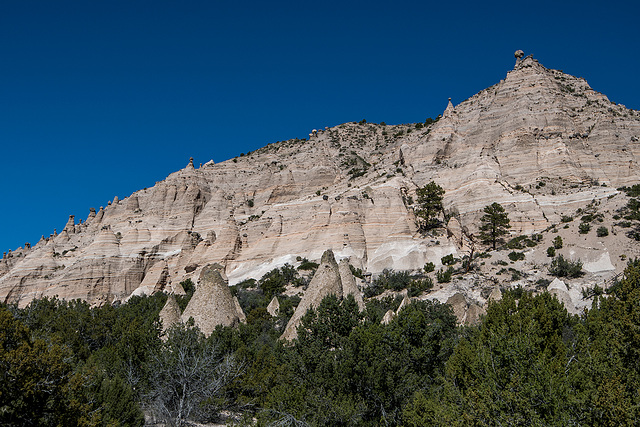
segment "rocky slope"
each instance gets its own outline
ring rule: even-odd
[[[200,270],[209,263],[220,263],[231,284],[250,277],[258,278],[271,269],[287,262],[295,264],[296,256],[318,261],[325,250],[332,249],[337,259],[349,258],[353,265],[375,275],[385,269],[419,269],[429,260],[440,266],[441,256],[466,250],[461,230],[475,231],[482,208],[495,201],[503,205],[510,215],[513,235],[543,231],[592,201],[606,201],[617,194],[616,188],[639,182],[640,113],[615,104],[589,87],[585,80],[542,67],[533,57],[521,58],[503,80],[454,107],[450,102],[439,121],[427,126],[350,123],[311,133],[309,139],[276,142],[247,155],[217,164],[211,161],[196,168],[192,162],[153,187],[140,190],[124,200],[113,199],[104,209],[92,210],[84,221],[70,217],[63,231],[5,254],[0,262],[0,301],[24,303],[44,295],[84,299],[96,304],[121,300],[132,294],[175,289],[184,278],[199,278]],[[413,210],[416,189],[433,179],[446,190],[444,208],[453,215],[447,236],[423,236],[417,232]],[[610,262],[614,270],[601,270],[612,274],[623,266]],[[636,247],[624,248],[631,256]]]

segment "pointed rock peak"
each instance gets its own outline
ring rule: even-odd
[[[446,303],[450,305],[453,309],[453,313],[456,317],[459,324],[461,324],[464,322],[468,305],[465,296],[459,292],[449,297]]]
[[[502,293],[499,287],[497,286],[495,287],[494,287],[490,294],[488,298],[491,301],[500,301],[502,298]]]
[[[293,315],[287,325],[281,339],[290,340],[297,338],[297,328],[303,316],[309,308],[316,308],[326,296],[333,294],[340,299],[343,297],[343,290],[341,278],[338,265],[331,250],[326,250],[322,256],[321,263],[310,282],[308,287]]]
[[[532,54],[531,54],[524,57],[516,58],[516,63],[514,67],[514,71],[519,71],[527,69],[532,69],[539,72],[547,70],[546,68],[537,61],[539,60],[534,59]]]
[[[455,113],[455,109],[451,101],[451,98],[448,98],[448,103],[446,108],[443,114],[444,119],[445,118],[449,117]]]
[[[342,259],[339,263],[338,267],[342,286],[342,293],[344,298],[348,295],[353,295],[354,298],[361,312],[364,310],[365,306],[362,295],[356,283],[355,277],[352,272],[347,259]]]
[[[170,284],[174,295],[186,295],[186,293],[181,283],[177,282],[173,282]]]
[[[324,252],[321,258],[321,264],[329,264],[337,266],[337,264],[333,251],[329,249]]]
[[[394,311],[390,309],[386,312],[381,321],[382,324],[389,324],[392,320],[394,316]]]
[[[401,311],[404,308],[410,304],[411,302],[407,294],[405,294],[401,303],[396,311],[396,315],[398,315]]]
[[[269,314],[273,317],[277,317],[279,314],[280,304],[279,306],[279,301],[276,296],[274,296],[269,304],[266,309]]]
[[[547,291],[550,292],[555,289],[559,290],[560,291],[567,291],[568,289],[566,285],[563,281],[556,277],[547,287]]]
[[[186,322],[192,317],[195,323],[206,336],[210,335],[217,325],[229,326],[236,326],[240,319],[235,303],[228,286],[221,274],[219,265],[214,264],[205,266],[200,274],[199,283],[182,316],[182,320]]]
[[[159,317],[162,324],[162,331],[165,331],[180,321],[180,317],[181,313],[179,306],[173,294],[170,294],[163,308],[159,313]]]
[[[236,313],[238,317],[240,323],[242,323],[246,324],[246,317],[242,309],[238,299],[237,296],[234,296],[233,299],[236,310]]]
[[[226,286],[225,281],[221,273],[222,267],[220,264],[214,263],[215,264],[210,264],[203,268],[200,274],[199,281],[204,284],[210,284],[215,286],[220,285]]]
[[[75,220],[74,222],[75,215],[70,215],[68,221],[63,230],[65,230],[68,232],[74,232],[75,230]]]

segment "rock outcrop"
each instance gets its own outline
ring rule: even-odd
[[[0,300],[24,305],[41,295],[84,299],[95,305],[125,299],[141,285],[158,290],[198,276],[206,264],[219,263],[232,285],[250,277],[258,279],[266,272],[301,257],[317,262],[324,248],[331,248],[339,259],[348,258],[352,265],[374,275],[386,269],[415,270],[447,254],[465,249],[461,231],[476,233],[483,207],[494,202],[502,204],[510,215],[513,234],[540,232],[592,200],[603,201],[617,193],[615,188],[640,182],[640,113],[609,101],[606,96],[593,90],[586,81],[543,66],[531,57],[518,54],[515,66],[500,82],[455,106],[450,101],[439,120],[426,126],[346,123],[320,132],[312,132],[309,140],[289,140],[268,145],[246,156],[219,163],[207,162],[197,169],[192,162],[152,187],[141,190],[122,200],[116,198],[104,208],[90,210],[84,222],[71,216],[61,232],[7,253],[0,262]],[[450,238],[418,234],[414,216],[416,189],[433,180],[445,189],[444,208],[455,217]],[[600,260],[595,253],[588,267],[612,275],[621,270],[615,258]]]
[[[219,325],[226,326],[235,326],[244,316],[240,307],[236,304],[227,284],[224,280],[217,266],[213,266],[209,265],[202,269],[197,287],[187,306],[181,316],[182,322],[187,323],[192,317],[196,326],[207,336]]]

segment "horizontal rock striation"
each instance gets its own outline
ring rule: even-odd
[[[104,208],[92,209],[84,222],[71,217],[62,231],[43,238],[36,244],[5,253],[0,263],[0,300],[24,305],[33,298],[57,295],[63,298],[80,298],[95,304],[123,300],[142,285],[144,291],[171,290],[186,278],[197,278],[205,264],[220,263],[231,285],[249,277],[259,278],[264,273],[287,262],[294,264],[297,256],[317,261],[326,247],[332,249],[337,259],[348,258],[353,265],[375,275],[385,268],[414,270],[460,249],[460,238],[426,237],[417,232],[414,211],[415,190],[433,179],[446,190],[444,201],[446,210],[456,218],[457,229],[475,232],[483,207],[495,201],[503,205],[510,215],[513,234],[540,231],[583,204],[615,194],[615,188],[639,182],[640,113],[615,104],[589,87],[585,80],[546,68],[529,56],[524,58],[497,84],[454,106],[449,103],[438,122],[424,126],[348,123],[311,134],[309,140],[290,140],[270,144],[250,154],[216,164],[209,162],[196,169],[192,162],[149,189],[141,190],[122,200],[116,198]]]

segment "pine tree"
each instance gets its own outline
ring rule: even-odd
[[[484,210],[485,214],[481,218],[482,225],[480,227],[480,237],[484,243],[490,243],[495,251],[497,242],[501,240],[501,236],[507,234],[507,230],[511,227],[508,215],[500,204],[494,202],[494,203],[485,207]]]
[[[438,185],[433,181],[416,190],[418,207],[415,212],[416,216],[420,219],[418,225],[421,231],[425,231],[436,227],[439,223],[437,217],[443,209],[442,204],[443,197],[445,193],[444,189]]]

